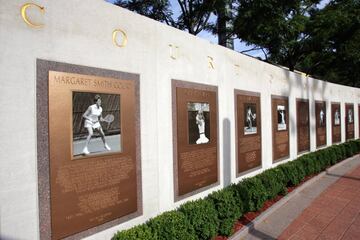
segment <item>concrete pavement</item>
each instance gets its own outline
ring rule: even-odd
[[[357,155],[330,168],[326,171],[309,180],[275,204],[255,219],[251,225],[234,234],[230,239],[235,240],[281,239],[282,240],[288,239],[292,240],[307,239],[360,239],[360,157]]]

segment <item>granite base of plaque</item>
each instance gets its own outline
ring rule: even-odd
[[[218,130],[217,107],[217,87],[174,80],[172,82],[173,108],[173,124],[174,146],[174,177],[175,199],[177,201],[219,184],[218,151]]]
[[[276,162],[285,159],[289,157],[289,116],[288,101],[288,97],[282,96],[278,96],[272,95],[272,117],[273,139],[273,162]]]
[[[237,150],[236,148],[237,156],[237,171],[236,173],[238,177],[242,174],[247,173],[251,170],[261,167],[261,118],[260,97],[260,93],[247,92],[245,91],[235,90],[235,97],[236,119],[236,142]]]
[[[309,115],[309,101],[306,99],[298,99],[296,100],[297,112],[297,140],[298,154],[308,151],[310,151],[310,136]]]
[[[316,119],[315,117],[316,123],[316,145],[318,148],[322,146],[326,145],[326,135],[327,137],[326,128],[327,130],[326,125],[326,102],[322,101],[316,101],[315,104],[315,109]]]
[[[336,143],[341,142],[341,112],[340,103],[331,103],[331,108],[332,126],[332,143]]]
[[[60,239],[64,238],[79,239],[118,224],[142,214],[141,195],[140,141],[139,116],[139,75],[42,60],[37,60],[37,89],[38,161],[40,225],[40,239]]]
[[[354,139],[354,105],[352,104],[345,104],[345,117],[346,135],[346,140]]]

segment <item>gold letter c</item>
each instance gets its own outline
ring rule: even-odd
[[[125,32],[120,29],[115,29],[113,32],[112,36],[113,44],[116,46],[122,48],[120,47],[125,47],[127,44],[127,36]],[[117,34],[120,33],[121,33],[123,37],[122,40],[122,41],[120,45],[117,41]]]
[[[44,26],[44,24],[37,24],[33,23],[29,20],[26,12],[29,7],[33,6],[39,9],[42,14],[46,13],[44,7],[42,7],[36,4],[32,3],[25,3],[21,8],[21,15],[23,19],[26,24],[33,28],[40,28]]]

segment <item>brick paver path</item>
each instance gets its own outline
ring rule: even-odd
[[[321,240],[335,240],[339,239],[344,240],[360,240],[360,167],[357,167],[356,169],[346,174],[328,188],[313,201],[310,206],[305,209],[282,233],[278,239],[283,240],[287,239],[292,240],[310,240],[314,239]]]

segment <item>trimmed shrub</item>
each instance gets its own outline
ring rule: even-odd
[[[354,145],[355,150],[354,153],[359,153],[360,151],[360,139],[356,139],[358,140],[354,140],[352,141]]]
[[[286,176],[284,174],[279,168],[274,168],[267,170],[257,176],[261,180],[262,184],[265,188],[267,193],[267,199],[271,199],[275,197],[279,194],[284,195],[286,195],[287,191],[285,183]]]
[[[315,171],[313,170],[314,168],[312,160],[311,162],[308,155],[310,154],[306,154],[301,156],[296,160],[302,162],[302,163],[304,167],[305,173],[308,175],[312,174]]]
[[[112,240],[165,240],[172,239],[185,240],[212,239],[217,233],[228,236],[232,233],[233,225],[236,220],[240,218],[243,212],[257,211],[262,207],[266,199],[271,199],[280,194],[286,194],[286,186],[294,186],[299,184],[306,176],[314,174],[344,159],[360,152],[360,140],[351,140],[345,143],[329,147],[309,154],[303,155],[296,160],[280,165],[275,168],[267,170],[260,174],[254,177],[245,179],[237,184],[233,184],[219,191],[213,193],[204,199],[185,203],[176,211],[166,212],[150,220],[145,224],[140,225],[124,231],[118,232],[113,236]]]
[[[323,149],[314,153],[316,157],[320,164],[320,171],[321,171],[327,168],[331,164],[331,160],[329,152],[327,149]]]
[[[333,165],[337,163],[337,157],[335,148],[331,147],[327,148],[329,152],[330,159],[331,165]]]
[[[199,239],[211,239],[217,234],[219,225],[218,213],[214,206],[212,202],[207,200],[201,199],[202,200],[191,201],[184,204],[180,206],[179,211],[183,213],[189,221],[192,226],[193,226],[195,233]]]
[[[209,199],[213,204],[218,213],[218,218],[220,222],[219,229],[218,231],[221,235],[228,236],[232,233],[235,221],[241,217],[243,210],[242,202],[237,200],[235,197],[235,193],[233,188],[229,187],[213,193],[209,195],[207,199]]]
[[[352,154],[353,155],[357,154],[358,153],[358,149],[357,144],[355,140],[352,140],[348,141],[348,142],[351,148]]]
[[[304,166],[301,161],[293,161],[285,164],[280,165],[279,167],[283,172],[286,177],[286,186],[295,186],[297,185],[304,179],[305,175],[305,170]]]
[[[353,149],[353,153],[356,154],[360,152],[360,140],[351,140],[350,142],[352,145]]]
[[[295,161],[299,161],[302,162],[304,171],[305,171],[305,176],[312,175],[321,171],[321,164],[318,159],[316,154],[313,152],[302,156],[297,160]]]
[[[162,214],[148,221],[147,224],[150,228],[157,240],[167,240],[171,239],[186,240],[196,240],[197,238],[194,229],[187,218],[182,212],[178,211],[170,211]]]
[[[244,212],[248,212],[255,211],[259,210],[263,205],[267,198],[267,192],[261,180],[256,176],[254,177],[245,179],[234,186],[235,191],[236,189],[237,195],[243,203],[244,207]]]
[[[290,163],[293,164],[294,164],[297,171],[297,172],[300,182],[305,178],[306,174],[304,165],[299,161],[294,161]]]
[[[344,160],[346,157],[346,148],[344,144],[340,144],[339,146],[341,150],[342,158],[341,160]]]
[[[342,149],[340,145],[334,145],[333,147],[336,153],[337,161],[338,162],[342,160],[343,160],[344,156],[343,158],[343,153]]]
[[[352,144],[349,142],[345,142],[347,143],[344,143],[346,158],[347,158],[353,155],[353,151]]]
[[[142,224],[134,227],[130,229],[119,232],[116,233],[112,238],[112,240],[157,240],[156,235],[155,237],[151,230],[146,224]]]

